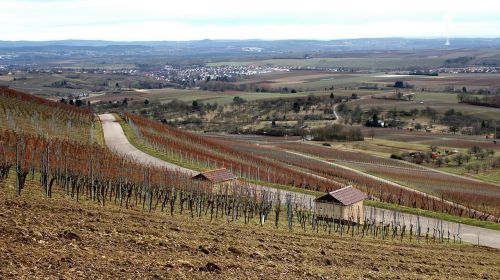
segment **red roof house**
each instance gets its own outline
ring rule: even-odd
[[[328,193],[315,199],[315,211],[318,216],[348,221],[356,223],[362,223],[364,218],[363,204],[363,200],[367,198],[367,195],[351,186],[345,187]]]
[[[209,170],[209,171],[202,172],[192,177],[195,179],[207,181],[213,184],[217,184],[235,180],[238,178],[228,170],[224,168],[220,168],[222,169]]]

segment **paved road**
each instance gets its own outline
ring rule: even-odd
[[[193,174],[198,172],[187,169],[171,163],[166,162],[145,153],[136,148],[130,143],[125,135],[123,130],[112,114],[103,114],[98,116],[101,121],[106,145],[113,151],[119,154],[132,158],[141,164],[152,165],[159,167],[164,167],[171,170],[179,171],[185,173]]]
[[[422,234],[425,234],[428,226],[430,229],[430,234],[432,237],[433,228],[439,229],[443,228],[445,238],[447,238],[447,232],[450,231],[450,238],[460,230],[460,236],[463,241],[473,244],[477,244],[494,248],[500,249],[500,231],[482,228],[468,225],[445,221],[441,221],[436,219],[420,216],[418,217],[422,230]],[[364,206],[365,216],[370,217],[370,211],[373,211],[377,221],[381,221],[383,215],[386,222],[394,220],[394,212],[390,210],[376,208],[368,206]],[[396,221],[407,225],[407,230],[409,230],[409,225],[413,223],[414,229],[417,222],[417,216],[412,214],[396,212]],[[478,236],[479,238],[479,244],[478,241]]]
[[[405,186],[385,179],[372,175],[350,167],[325,160],[312,156],[293,151],[285,150],[285,152],[306,158],[318,161],[332,166],[341,169],[347,170],[365,177],[379,181],[407,191],[417,193],[428,197],[437,200],[441,200],[441,198],[431,195],[425,193]],[[452,206],[456,206],[456,204],[450,201],[444,200],[444,202]],[[464,210],[468,210],[465,206],[458,205],[458,207],[462,207]],[[477,211],[478,213],[482,212]]]
[[[475,244],[478,244],[478,235],[479,237],[479,244],[486,246],[500,249],[500,231],[491,230],[473,226],[438,220],[433,218],[421,217],[411,214],[396,212],[389,210],[365,206],[364,211],[367,217],[375,217],[376,221],[381,221],[383,216],[384,221],[387,222],[395,220],[407,225],[408,228],[411,224],[416,225],[418,218],[424,234],[428,226],[431,229],[431,235],[433,228],[441,228],[440,222],[447,237],[448,229],[451,234],[456,234],[460,226],[460,235],[463,241]],[[191,174],[197,173],[197,172],[160,160],[145,153],[132,146],[126,137],[119,123],[115,122],[115,117],[111,114],[104,114],[99,116],[102,123],[105,141],[107,146],[112,150],[122,155],[129,156],[144,164],[150,164],[168,168]],[[305,207],[314,207],[314,196],[269,188],[264,186],[249,185],[258,190],[265,190],[275,195],[279,192],[282,201],[286,200],[286,195],[290,194],[295,202],[299,203]]]

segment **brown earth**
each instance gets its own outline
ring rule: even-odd
[[[0,279],[68,279],[81,278],[98,279],[288,279],[442,279],[446,278],[463,279],[500,279],[500,250],[468,245],[438,244],[423,244],[355,238],[299,231],[291,233],[283,229],[276,229],[269,223],[263,226],[218,221],[212,223],[204,218],[192,218],[187,214],[171,216],[161,212],[148,213],[140,209],[125,209],[110,205],[102,207],[90,202],[75,202],[57,193],[53,199],[43,199],[37,187],[29,186],[20,197],[16,197],[11,187],[0,187]]]

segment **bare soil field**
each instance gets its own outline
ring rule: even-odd
[[[0,279],[36,279],[87,278],[122,279],[126,278],[191,279],[347,279],[359,278],[380,279],[441,279],[445,278],[464,279],[499,279],[500,250],[468,245],[438,244],[410,244],[402,242],[363,239],[305,232],[289,232],[285,230],[271,230],[271,223],[260,226],[220,221],[210,222],[202,218],[191,218],[187,215],[176,214],[172,216],[158,212],[148,213],[140,209],[127,209],[110,206],[102,207],[84,202],[78,203],[62,197],[58,192],[53,199],[43,199],[37,188],[31,184],[21,197],[14,196],[14,191],[5,186],[0,189]]]

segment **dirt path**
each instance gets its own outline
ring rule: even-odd
[[[333,122],[333,124],[337,124],[340,123],[341,119],[339,113],[338,115],[337,109],[338,105],[342,104],[342,102],[338,103],[336,103],[333,107],[333,112],[336,119]],[[373,94],[369,95],[361,96],[361,97],[357,99],[351,100],[351,102],[353,101],[362,100],[368,98],[372,98],[370,97],[376,94]],[[350,101],[345,102],[346,103]]]
[[[333,111],[335,118],[336,119],[332,122],[335,124],[336,124],[340,121],[340,117],[336,110],[338,106],[341,103],[336,103],[333,107]]]
[[[140,163],[148,165],[152,165],[186,173],[193,174],[198,173],[171,163],[169,163],[149,155],[139,150],[130,143],[125,135],[121,126],[112,114],[101,114],[99,117],[101,121],[106,145],[112,150],[118,154],[130,157]]]

